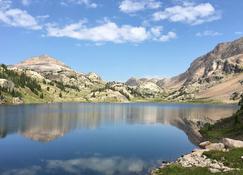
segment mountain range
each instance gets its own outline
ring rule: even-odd
[[[100,76],[95,73],[90,73],[86,74],[77,72],[65,64],[50,56],[44,55],[29,58],[17,64],[5,66],[3,63],[0,67],[0,103],[12,103],[16,104],[23,103],[36,103],[59,102],[118,102],[141,101],[181,102],[212,102],[235,103],[239,100],[243,90],[243,37],[237,40],[218,44],[213,50],[206,54],[195,59],[187,70],[183,73],[174,77],[168,78],[155,78],[151,79],[145,78],[131,78],[124,83],[115,81],[111,82],[105,82]]]

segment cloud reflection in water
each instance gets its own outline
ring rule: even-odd
[[[14,169],[9,171],[5,171],[2,175],[29,175],[50,174],[62,173],[69,174],[97,174],[111,175],[124,174],[140,174],[145,171],[148,167],[149,163],[137,158],[125,158],[117,156],[107,157],[93,156],[93,157],[65,160],[49,160],[45,161],[43,167],[39,166],[33,166],[21,169]],[[158,159],[157,162],[161,162]]]

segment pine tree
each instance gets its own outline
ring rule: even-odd
[[[241,96],[241,100],[239,102],[240,110],[243,110],[243,93]]]
[[[41,93],[40,98],[43,99],[44,97],[43,93]]]

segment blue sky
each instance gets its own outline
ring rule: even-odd
[[[117,80],[124,81],[130,77],[167,77],[176,75],[186,70],[194,59],[211,50],[217,43],[232,40],[243,36],[243,0],[237,0],[129,0],[13,0],[0,0],[0,62],[7,64],[13,64],[29,57],[44,54],[50,55],[62,61],[76,70],[80,72],[95,72],[102,76],[104,80]]]

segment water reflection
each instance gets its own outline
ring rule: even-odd
[[[168,104],[158,105],[160,104],[48,104],[46,105],[33,105],[11,106],[0,106],[0,137],[4,138],[9,134],[14,133],[18,133],[33,140],[43,142],[48,142],[60,137],[64,136],[64,134],[76,129],[93,129],[109,125],[119,125],[123,123],[130,124],[154,124],[159,123],[172,125],[183,130],[194,143],[198,141],[197,125],[208,122],[212,122],[213,120],[229,116],[238,108],[236,106],[222,105],[210,105]]]
[[[71,174],[102,174],[106,175],[125,174],[138,174],[144,171],[145,167],[148,166],[146,162],[140,159],[125,159],[121,157],[105,157],[107,158],[95,156],[93,157],[76,159],[66,160],[51,160],[47,161],[44,167],[38,166],[34,166],[27,168],[18,169],[14,169],[7,171],[3,172],[2,175],[25,175],[48,174],[54,174],[58,172],[63,172]]]
[[[0,175],[49,175],[71,174],[100,175],[126,175],[147,174],[151,167],[159,165],[162,160],[174,160],[181,155],[190,151],[196,147],[193,143],[197,143],[200,138],[197,131],[198,126],[206,122],[212,122],[213,120],[231,115],[237,108],[236,106],[220,105],[156,104],[88,104],[69,103],[65,104],[26,105],[14,106],[0,106]]]

